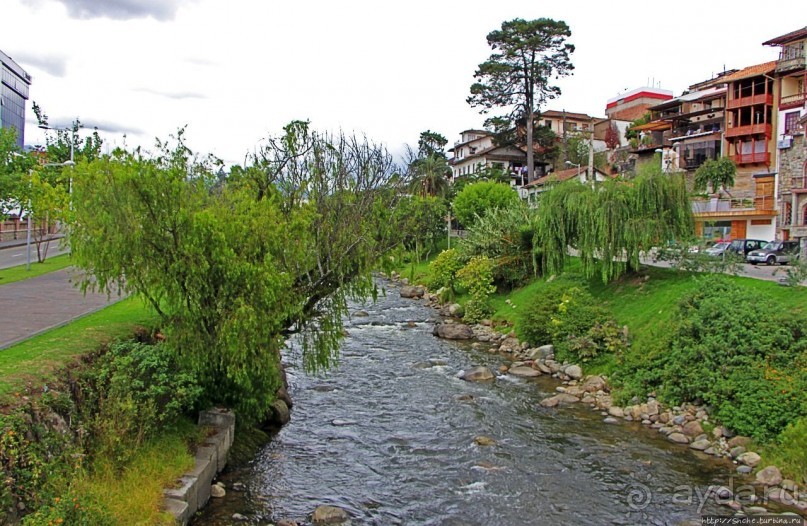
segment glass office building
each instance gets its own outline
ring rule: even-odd
[[[24,144],[25,105],[29,95],[29,88],[32,77],[7,55],[0,50],[1,81],[0,86],[0,122],[3,128],[11,127],[17,130],[17,143],[21,148]]]

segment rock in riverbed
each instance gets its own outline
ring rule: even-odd
[[[473,330],[467,325],[456,323],[441,323],[434,326],[433,334],[441,338],[455,340],[465,340],[474,338]]]
[[[581,400],[577,397],[566,393],[561,393],[545,399],[540,402],[540,406],[547,408],[551,408],[555,407],[559,405],[564,405],[578,402]]]
[[[473,382],[480,382],[493,380],[495,377],[489,368],[483,366],[479,366],[463,372],[460,377],[462,379],[466,381]]]
[[[312,516],[312,522],[317,525],[324,524],[337,524],[345,522],[349,520],[349,514],[344,510],[336,506],[322,505],[316,508]]]
[[[421,286],[412,286],[406,285],[401,287],[400,292],[400,296],[403,298],[421,298],[425,293],[425,288]]]
[[[518,366],[510,368],[508,372],[512,375],[520,377],[536,377],[541,375],[541,372],[532,368],[528,366]]]

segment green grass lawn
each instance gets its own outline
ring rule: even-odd
[[[59,270],[71,266],[72,262],[69,254],[63,254],[47,259],[42,263],[35,262],[31,264],[30,270],[26,270],[25,264],[0,270],[0,285],[11,283],[28,279]]]
[[[130,336],[135,326],[153,326],[156,321],[156,314],[139,299],[128,298],[62,326],[36,336],[0,351],[0,403],[6,400],[9,395],[22,388],[27,381],[41,382],[49,376],[53,371],[70,362],[80,355],[94,351],[101,345],[115,339]]]

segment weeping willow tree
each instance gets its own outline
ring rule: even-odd
[[[233,169],[229,177],[217,177],[215,159],[197,156],[185,145],[181,130],[173,142],[158,143],[155,153],[116,151],[113,155],[78,163],[74,171],[72,219],[66,227],[75,264],[86,272],[80,282],[83,288],[138,294],[158,313],[167,349],[175,352],[205,388],[201,403],[222,404],[235,408],[243,422],[261,421],[281,384],[280,352],[290,331],[298,332],[303,343],[303,363],[310,369],[326,368],[335,360],[348,298],[375,294],[371,272],[396,239],[388,234],[396,189],[391,187],[392,159],[385,149],[356,137],[316,133],[304,122],[292,122],[281,137],[270,137],[242,168]]]
[[[624,273],[628,269],[638,269],[642,253],[655,246],[692,235],[694,224],[683,176],[663,174],[659,167],[649,167],[632,180],[608,180],[593,187],[574,180],[557,185],[542,194],[536,220],[535,244],[543,259],[542,263],[547,272],[561,273],[572,251],[580,258],[585,273],[589,278],[599,273],[605,283]]]

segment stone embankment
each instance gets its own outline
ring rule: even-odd
[[[430,294],[425,288],[409,286],[404,278],[402,292],[406,289],[407,297],[425,299],[445,317],[443,321],[435,326],[434,335],[449,339],[474,340],[472,347],[507,356],[511,363],[499,367],[498,373],[527,378],[547,375],[560,381],[555,394],[543,399],[539,404],[544,408],[553,408],[570,404],[585,404],[602,415],[604,424],[614,425],[623,422],[635,422],[655,430],[665,436],[667,440],[703,454],[732,461],[736,466],[737,473],[750,478],[755,469],[761,468],[752,480],[752,484],[733,489],[722,486],[711,488],[713,497],[718,503],[731,508],[739,513],[752,514],[766,513],[766,509],[760,505],[771,501],[807,513],[807,488],[799,488],[795,481],[784,479],[776,466],[760,466],[761,455],[747,449],[751,443],[751,438],[734,435],[727,427],[713,424],[705,408],[690,404],[665,408],[652,392],[645,401],[634,398],[627,407],[614,404],[607,376],[584,375],[581,365],[556,361],[552,344],[532,348],[528,343],[519,341],[514,333],[504,334],[494,328],[489,320],[469,327],[451,316],[462,311],[459,305],[442,305],[436,294]],[[476,367],[458,374],[465,381],[494,381],[497,375],[486,367]]]
[[[200,413],[198,425],[209,431],[206,437],[196,449],[194,468],[180,478],[176,487],[164,490],[164,509],[176,518],[176,524],[187,525],[191,517],[208,502],[211,497],[217,498],[224,497],[225,489],[221,483],[213,484],[215,477],[226,465],[230,448],[234,440],[235,416],[229,409],[213,409]]]

